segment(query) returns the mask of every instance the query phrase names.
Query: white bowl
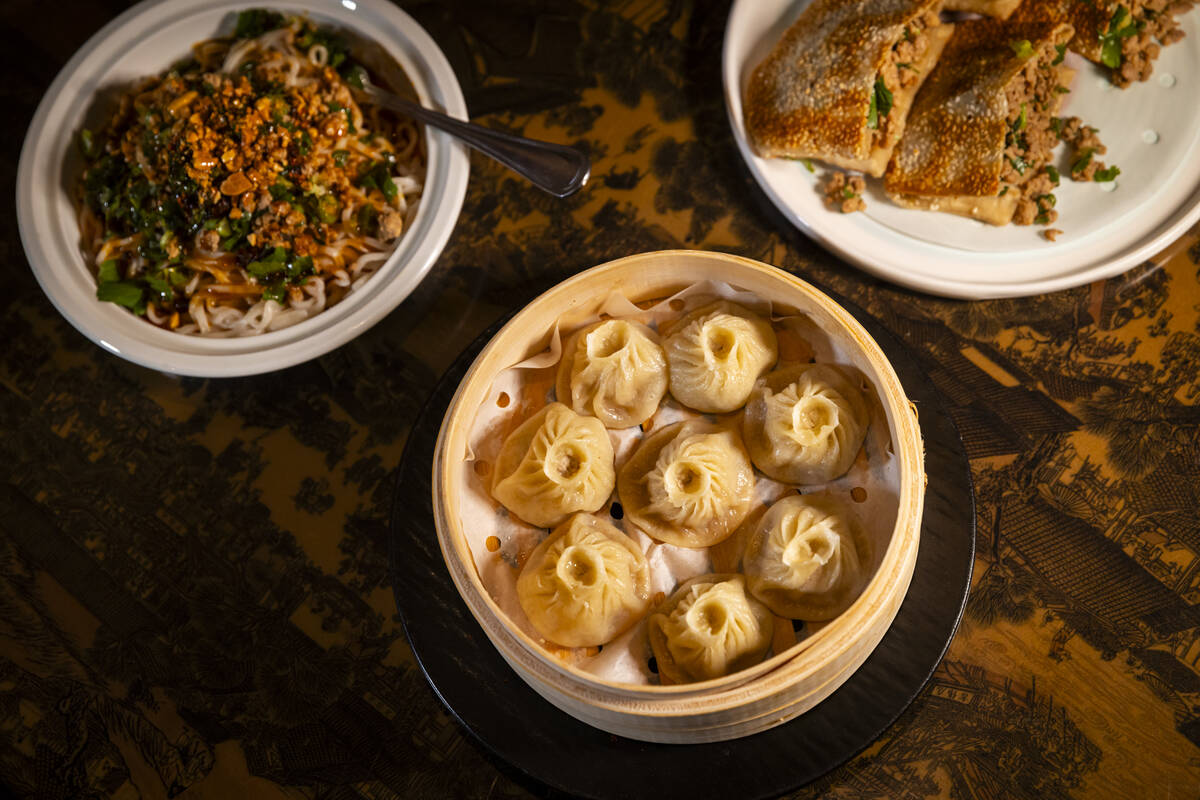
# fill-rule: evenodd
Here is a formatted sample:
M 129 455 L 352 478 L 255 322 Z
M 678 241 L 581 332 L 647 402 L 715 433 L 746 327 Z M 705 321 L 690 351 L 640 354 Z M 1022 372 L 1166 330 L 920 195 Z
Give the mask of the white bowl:
M 388 260 L 359 290 L 312 318 L 285 329 L 243 338 L 213 339 L 177 334 L 157 328 L 116 305 L 96 300 L 96 282 L 81 253 L 79 227 L 71 190 L 82 168 L 75 144 L 80 128 L 100 121 L 89 115 L 98 94 L 160 72 L 190 53 L 191 44 L 227 29 L 235 13 L 253 6 L 305 13 L 316 22 L 346 28 L 381 45 L 404 70 L 422 104 L 466 120 L 465 100 L 453 71 L 439 47 L 411 17 L 384 0 L 147 0 L 118 17 L 93 36 L 57 75 L 36 112 L 23 145 L 18 172 L 16 205 L 22 241 L 34 274 L 55 307 L 84 335 L 121 358 L 167 373 L 204 377 L 222 377 L 265 373 L 306 361 L 338 347 L 371 327 L 407 297 L 433 265 L 453 231 L 466 191 L 470 163 L 465 146 L 445 133 L 426 127 L 427 181 L 415 219 Z

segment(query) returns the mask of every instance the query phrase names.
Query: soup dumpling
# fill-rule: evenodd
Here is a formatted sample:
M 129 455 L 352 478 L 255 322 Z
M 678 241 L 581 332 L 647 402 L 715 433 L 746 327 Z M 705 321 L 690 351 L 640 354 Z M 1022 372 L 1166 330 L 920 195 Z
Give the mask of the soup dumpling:
M 586 647 L 606 644 L 636 623 L 647 612 L 650 601 L 650 576 L 648 563 L 635 542 L 606 520 L 580 513 L 572 516 L 537 546 L 524 566 L 517 580 L 518 599 L 529 620 L 543 637 L 564 647 Z
M 601 508 L 612 494 L 615 482 L 614 453 L 607 431 L 599 419 L 579 415 L 561 403 L 551 403 L 524 422 L 507 437 L 497 458 L 491 491 L 496 500 L 519 518 L 537 527 L 554 527 L 576 511 L 592 512 Z
M 743 436 L 754 465 L 769 477 L 783 482 L 801 484 L 824 483 L 848 472 L 863 443 L 869 423 L 869 411 L 863 395 L 841 368 L 832 365 L 812 364 L 783 369 L 767 374 L 757 381 L 743 414 Z
M 710 546 L 728 537 L 745 518 L 753 503 L 755 482 L 753 467 L 736 431 L 694 420 L 672 424 L 644 438 L 622 469 L 618 481 L 618 493 L 627 518 L 656 540 L 677 546 L 697 548 Z
M 864 567 L 869 561 L 869 551 L 866 539 L 844 508 L 831 498 L 813 495 L 789 495 L 770 506 L 748 540 L 743 556 L 743 569 L 751 593 L 778 615 L 786 618 L 819 621 L 831 619 L 849 607 L 861 591 L 864 579 Z
M 697 577 L 686 582 L 651 615 L 648 622 L 649 640 L 661 675 L 676 683 L 686 683 L 718 678 L 757 664 L 765 657 L 772 640 L 773 618 L 768 608 L 746 592 L 745 577 L 735 574 L 711 574 Z
M 718 301 L 695 310 L 673 324 L 664 344 L 670 372 L 669 381 L 670 392 L 684 406 L 706 413 L 726 413 L 740 408 L 746 401 L 758 377 L 776 362 L 778 353 L 777 338 L 769 322 L 739 305 L 725 301 Z
M 613 319 L 587 326 L 573 335 L 564 348 L 557 375 L 557 399 L 581 414 L 594 414 L 606 427 L 617 429 L 639 425 L 654 414 L 667 389 L 667 362 L 657 334 L 649 328 L 635 322 Z

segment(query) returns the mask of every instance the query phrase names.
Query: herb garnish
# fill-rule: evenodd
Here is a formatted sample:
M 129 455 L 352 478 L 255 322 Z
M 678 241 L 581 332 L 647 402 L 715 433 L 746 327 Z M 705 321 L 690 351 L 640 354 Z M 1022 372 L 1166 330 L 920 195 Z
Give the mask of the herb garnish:
M 893 106 L 894 99 L 893 94 L 887 87 L 882 76 L 877 76 L 870 100 L 867 127 L 871 129 L 878 129 L 880 118 L 888 115 Z
M 1079 152 L 1076 159 L 1071 166 L 1071 174 L 1075 175 L 1083 172 L 1092 161 L 1095 148 L 1085 148 Z
M 1120 169 L 1115 165 L 1100 169 L 1094 173 L 1093 178 L 1094 182 L 1108 182 L 1114 180 L 1120 173 Z
M 1120 67 L 1122 62 L 1122 39 L 1137 35 L 1145 24 L 1141 22 L 1133 22 L 1122 27 L 1125 22 L 1129 17 L 1129 11 L 1123 6 L 1118 6 L 1111 17 L 1107 31 L 1098 35 L 1101 43 L 1101 62 L 1108 67 L 1115 69 Z
M 1034 55 L 1034 50 L 1030 41 L 1026 39 L 1010 41 L 1009 45 L 1012 49 L 1017 57 L 1021 59 L 1028 59 Z

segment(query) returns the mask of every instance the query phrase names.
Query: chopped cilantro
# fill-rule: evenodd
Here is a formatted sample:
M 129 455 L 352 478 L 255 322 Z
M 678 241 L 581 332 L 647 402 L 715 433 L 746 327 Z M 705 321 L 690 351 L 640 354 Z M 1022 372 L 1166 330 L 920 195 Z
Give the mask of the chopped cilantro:
M 1065 53 L 1067 48 L 1066 44 L 1056 44 L 1055 47 L 1057 54 L 1056 58 L 1051 62 L 1051 66 L 1056 66 L 1062 63 L 1065 57 Z
M 282 304 L 286 297 L 286 287 L 284 283 L 280 282 L 265 289 L 261 297 L 265 300 L 273 300 Z
M 1071 171 L 1072 175 L 1082 173 L 1088 166 L 1091 162 L 1094 154 L 1094 148 L 1084 148 L 1078 155 L 1071 167 Z
M 134 310 L 142 303 L 144 290 L 142 286 L 132 281 L 111 281 L 100 283 L 97 288 L 97 298 L 102 301 L 115 303 Z
M 1097 170 L 1093 176 L 1093 180 L 1097 182 L 1108 182 L 1114 180 L 1120 173 L 1120 169 L 1115 165 Z
M 893 106 L 894 101 L 893 94 L 887 87 L 881 75 L 877 77 L 875 84 L 875 91 L 877 98 L 876 104 L 878 112 L 881 117 L 886 117 L 890 112 Z
M 857 194 L 849 187 L 847 186 L 842 188 L 842 195 L 844 199 L 850 199 L 854 198 Z
M 100 284 L 116 282 L 120 280 L 120 278 L 117 267 L 117 261 L 114 259 L 109 259 L 104 261 L 99 265 L 97 279 Z

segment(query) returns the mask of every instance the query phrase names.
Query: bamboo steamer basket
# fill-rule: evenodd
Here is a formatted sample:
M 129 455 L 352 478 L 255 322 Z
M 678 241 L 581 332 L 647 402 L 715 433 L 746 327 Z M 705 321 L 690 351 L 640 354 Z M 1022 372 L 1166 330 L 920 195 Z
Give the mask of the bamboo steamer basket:
M 589 725 L 632 739 L 666 743 L 694 743 L 720 741 L 753 734 L 792 719 L 826 698 L 862 664 L 888 629 L 905 596 L 917 556 L 925 483 L 922 445 L 915 411 L 882 351 L 858 322 L 834 301 L 804 281 L 775 267 L 732 255 L 695 251 L 661 251 L 625 257 L 582 272 L 547 291 L 512 318 L 490 341 L 467 372 L 449 406 L 439 434 L 433 464 L 433 508 L 439 543 L 455 587 L 489 639 L 517 674 L 547 701 Z M 482 584 L 457 511 L 467 490 L 460 471 L 475 416 L 486 400 L 495 376 L 513 364 L 545 349 L 555 322 L 566 313 L 598 308 L 610 291 L 619 290 L 635 302 L 663 298 L 703 280 L 720 281 L 809 316 L 819 328 L 853 354 L 856 365 L 873 385 L 886 417 L 893 452 L 899 461 L 896 522 L 874 575 L 852 606 L 818 632 L 760 664 L 727 677 L 684 685 L 636 685 L 605 680 L 555 658 L 509 620 Z

